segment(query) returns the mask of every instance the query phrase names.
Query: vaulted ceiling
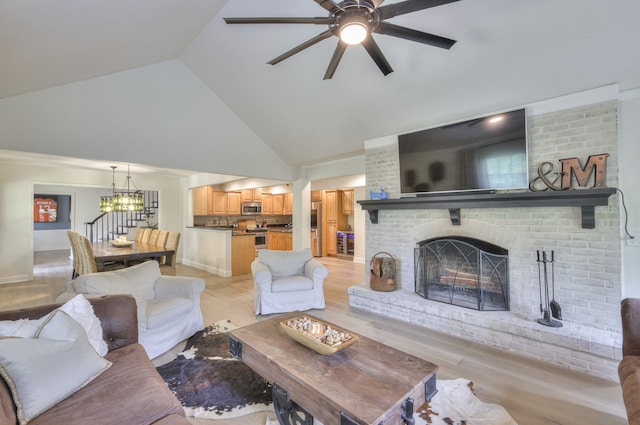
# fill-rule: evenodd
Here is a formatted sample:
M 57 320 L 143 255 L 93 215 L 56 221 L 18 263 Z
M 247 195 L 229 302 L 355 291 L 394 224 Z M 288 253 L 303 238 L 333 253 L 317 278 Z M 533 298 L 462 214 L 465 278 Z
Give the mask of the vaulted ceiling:
M 308 164 L 361 152 L 365 140 L 411 131 L 441 123 L 464 119 L 605 85 L 619 84 L 621 92 L 640 87 L 640 59 L 636 45 L 640 37 L 640 3 L 636 0 L 547 0 L 525 1 L 503 0 L 464 0 L 392 18 L 389 22 L 458 40 L 450 51 L 384 35 L 373 35 L 395 72 L 385 77 L 360 45 L 348 48 L 332 80 L 322 80 L 338 40 L 333 36 L 273 66 L 265 63 L 327 29 L 322 25 L 226 25 L 222 17 L 326 16 L 328 12 L 312 0 L 58 0 L 0 0 L 0 99 L 176 59 L 180 60 L 260 138 L 290 165 Z

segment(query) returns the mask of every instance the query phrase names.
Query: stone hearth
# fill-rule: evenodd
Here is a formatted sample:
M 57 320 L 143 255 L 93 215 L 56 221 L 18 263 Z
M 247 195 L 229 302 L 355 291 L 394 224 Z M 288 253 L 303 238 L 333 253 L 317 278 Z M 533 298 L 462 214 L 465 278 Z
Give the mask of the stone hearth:
M 595 207 L 595 229 L 586 229 L 581 226 L 581 208 L 575 207 L 461 208 L 459 225 L 453 223 L 446 209 L 421 209 L 379 210 L 377 224 L 366 221 L 366 258 L 380 251 L 389 252 L 397 258 L 397 290 L 389 293 L 372 291 L 367 282 L 349 288 L 349 306 L 388 316 L 484 344 L 614 381 L 617 380 L 617 365 L 621 355 L 620 303 L 621 297 L 621 258 L 618 198 L 611 195 L 608 205 Z M 510 311 L 493 312 L 477 311 L 423 299 L 414 292 L 414 250 L 421 241 L 451 236 L 480 239 L 504 248 L 509 252 Z M 608 153 L 606 183 L 613 188 L 617 185 L 617 107 L 614 101 L 528 117 L 529 157 L 530 176 L 535 177 L 538 163 L 574 157 L 584 160 L 593 154 Z M 400 191 L 396 137 L 391 137 L 366 145 L 367 191 L 384 187 L 390 198 L 398 198 Z M 562 305 L 563 327 L 554 329 L 540 324 L 538 273 L 536 258 L 536 250 L 555 251 L 556 300 Z

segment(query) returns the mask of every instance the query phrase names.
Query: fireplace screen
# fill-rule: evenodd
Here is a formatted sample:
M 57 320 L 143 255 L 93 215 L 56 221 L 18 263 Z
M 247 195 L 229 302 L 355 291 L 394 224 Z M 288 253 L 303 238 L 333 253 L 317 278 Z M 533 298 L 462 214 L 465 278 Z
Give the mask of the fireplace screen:
M 481 241 L 469 238 L 443 238 L 421 242 L 415 250 L 415 292 L 425 298 L 431 300 L 479 310 L 492 311 L 500 311 L 509 310 L 508 265 L 508 252 L 503 248 Z

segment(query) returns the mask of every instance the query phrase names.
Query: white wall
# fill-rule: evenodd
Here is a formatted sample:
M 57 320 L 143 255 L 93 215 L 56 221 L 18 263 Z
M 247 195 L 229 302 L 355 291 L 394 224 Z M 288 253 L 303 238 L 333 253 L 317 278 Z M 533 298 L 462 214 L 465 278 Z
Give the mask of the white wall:
M 34 186 L 46 183 L 55 186 L 77 187 L 78 194 L 88 188 L 107 190 L 113 181 L 111 171 L 101 171 L 37 164 L 20 163 L 0 159 L 0 283 L 25 281 L 32 279 L 33 269 L 33 241 L 34 237 L 33 222 L 33 202 Z M 157 174 L 139 175 L 132 175 L 137 187 L 141 189 L 156 190 L 160 192 L 161 213 L 159 215 L 159 224 L 163 229 L 182 232 L 183 227 L 181 179 L 177 177 Z M 99 211 L 97 202 L 78 207 L 73 217 L 72 228 L 84 231 L 83 222 L 98 215 Z M 182 256 L 179 244 L 178 257 Z M 80 216 L 86 213 L 89 217 Z
M 106 188 L 81 187 L 38 184 L 34 186 L 34 193 L 58 194 L 71 195 L 71 229 L 84 235 L 85 231 L 84 222 L 95 218 L 99 214 L 96 210 L 96 204 L 101 197 L 106 194 Z M 34 231 L 34 252 L 45 251 L 69 249 L 69 241 L 66 230 L 55 229 L 57 230 L 40 230 Z M 74 219 L 77 215 L 78 220 Z
M 623 240 L 622 252 L 623 272 L 622 293 L 623 297 L 640 297 L 640 191 L 637 186 L 640 181 L 640 169 L 638 162 L 640 158 L 640 89 L 632 92 L 625 93 L 620 102 L 619 108 L 620 156 L 620 188 L 624 191 L 628 217 L 628 231 L 635 239 L 630 239 L 626 236 L 624 226 L 625 216 L 621 216 Z

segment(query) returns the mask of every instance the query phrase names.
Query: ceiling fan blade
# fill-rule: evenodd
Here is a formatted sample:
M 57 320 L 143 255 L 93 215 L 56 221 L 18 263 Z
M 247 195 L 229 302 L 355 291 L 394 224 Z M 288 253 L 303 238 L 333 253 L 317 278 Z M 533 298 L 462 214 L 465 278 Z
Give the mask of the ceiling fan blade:
M 332 78 L 343 55 L 348 45 L 340 40 L 337 45 L 328 67 L 324 76 L 324 80 Z
M 378 10 L 380 14 L 380 20 L 385 20 L 396 16 L 443 5 L 446 4 L 459 1 L 460 0 L 409 0 L 402 2 L 388 5 L 380 7 Z
M 427 33 L 404 27 L 399 26 L 385 22 L 380 22 L 378 26 L 373 32 L 401 38 L 408 40 L 430 45 L 445 49 L 449 49 L 458 41 L 447 38 Z
M 272 60 L 267 63 L 269 64 L 274 65 L 303 50 L 325 39 L 333 36 L 333 34 L 329 29 L 315 37 L 299 45 L 279 56 Z
M 223 18 L 227 24 L 319 24 L 323 24 L 330 25 L 335 20 L 327 17 L 258 17 L 254 18 L 248 17 L 250 18 Z
M 371 36 L 368 36 L 362 43 L 363 46 L 377 65 L 381 71 L 385 76 L 394 71 L 391 66 L 383 54 L 379 47 L 375 42 Z
M 327 11 L 332 12 L 335 10 L 340 8 L 334 1 L 330 0 L 313 0 L 317 3 L 322 7 L 327 10 Z

